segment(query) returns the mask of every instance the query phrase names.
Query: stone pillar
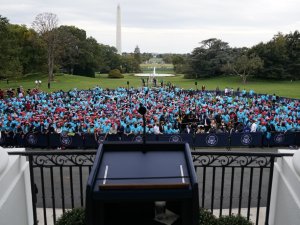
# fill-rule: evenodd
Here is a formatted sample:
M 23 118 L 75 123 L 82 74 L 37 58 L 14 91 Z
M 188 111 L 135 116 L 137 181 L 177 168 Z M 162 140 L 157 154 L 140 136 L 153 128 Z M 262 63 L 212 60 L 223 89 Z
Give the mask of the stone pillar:
M 26 157 L 14 155 L 8 155 L 6 151 L 25 151 L 25 149 L 6 149 L 0 148 L 0 224 L 11 225 L 33 225 L 33 214 L 32 207 L 31 188 L 30 181 L 29 164 L 26 160 Z
M 280 153 L 294 153 L 294 157 L 285 157 L 278 159 L 274 166 L 274 174 L 272 187 L 269 225 L 295 225 L 300 223 L 300 159 L 300 150 L 296 151 L 288 150 L 279 150 Z
M 5 169 L 6 170 L 9 160 L 9 158 L 7 152 L 4 148 L 0 147 L 0 178 L 3 172 L 4 174 Z

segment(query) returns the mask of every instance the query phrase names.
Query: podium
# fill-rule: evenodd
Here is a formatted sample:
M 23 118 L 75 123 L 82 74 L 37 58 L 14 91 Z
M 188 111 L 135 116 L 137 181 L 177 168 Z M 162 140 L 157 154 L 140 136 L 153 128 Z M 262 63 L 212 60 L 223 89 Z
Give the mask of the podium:
M 150 143 L 146 144 L 136 143 L 106 143 L 100 145 L 91 171 L 88 180 L 86 191 L 86 212 L 88 225 L 116 225 L 125 224 L 154 225 L 165 224 L 164 221 L 169 216 L 173 216 L 174 222 L 171 224 L 178 225 L 194 225 L 198 224 L 199 203 L 198 189 L 198 185 L 190 151 L 189 145 L 184 143 Z M 165 207 L 162 218 L 157 216 L 157 207 L 160 203 L 164 203 Z

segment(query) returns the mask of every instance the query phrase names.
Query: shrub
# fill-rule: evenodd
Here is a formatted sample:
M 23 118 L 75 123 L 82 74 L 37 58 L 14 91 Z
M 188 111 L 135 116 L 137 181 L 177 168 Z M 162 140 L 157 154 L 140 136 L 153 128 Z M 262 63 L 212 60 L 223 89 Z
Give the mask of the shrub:
M 206 209 L 201 208 L 199 214 L 199 225 L 218 225 L 217 220 L 217 219 L 211 212 Z
M 87 67 L 74 66 L 73 73 L 73 75 L 77 75 L 82 76 L 95 78 L 95 72 L 93 68 L 86 66 Z
M 184 76 L 185 79 L 194 79 L 195 77 L 193 74 L 189 73 L 185 73 Z
M 211 212 L 206 209 L 200 209 L 199 218 L 199 225 L 253 225 L 253 223 L 249 221 L 247 221 L 247 219 L 239 215 L 223 216 L 219 218 L 215 217 Z
M 124 78 L 124 75 L 121 74 L 120 70 L 116 69 L 112 70 L 109 72 L 108 78 Z
M 85 216 L 85 209 L 83 208 L 74 208 L 74 209 L 66 211 L 57 221 L 55 224 L 56 225 L 86 225 Z
M 206 209 L 200 209 L 199 218 L 199 225 L 253 225 L 253 223 L 249 221 L 248 221 L 243 217 L 238 215 L 224 216 L 217 218 L 209 211 Z M 66 212 L 59 218 L 55 224 L 56 225 L 86 225 L 85 216 L 85 209 L 83 208 L 75 208 Z
M 254 224 L 250 221 L 249 221 L 245 218 L 239 215 L 231 215 L 229 216 L 223 216 L 218 219 L 218 221 L 217 225 L 252 225 Z

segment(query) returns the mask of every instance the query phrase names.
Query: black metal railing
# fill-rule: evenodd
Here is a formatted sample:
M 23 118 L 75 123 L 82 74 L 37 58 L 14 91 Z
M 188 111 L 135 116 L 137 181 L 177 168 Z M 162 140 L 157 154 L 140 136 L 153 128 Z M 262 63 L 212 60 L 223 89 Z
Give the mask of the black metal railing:
M 250 218 L 251 210 L 254 210 L 256 215 L 255 221 L 252 221 L 257 225 L 259 222 L 259 217 L 262 206 L 266 208 L 266 212 L 265 225 L 268 225 L 271 194 L 272 186 L 274 163 L 278 157 L 291 156 L 294 154 L 264 153 L 218 152 L 210 152 L 192 152 L 195 169 L 198 176 L 199 189 L 200 205 L 203 208 L 209 208 L 213 213 L 214 209 L 219 209 L 219 216 L 223 216 L 223 208 L 229 209 L 228 215 L 231 215 L 234 207 L 237 211 L 237 214 L 245 216 L 249 220 Z M 246 208 L 246 213 L 242 215 L 241 208 Z
M 28 157 L 31 179 L 32 195 L 33 209 L 34 225 L 38 225 L 37 212 L 37 208 L 43 208 L 43 224 L 48 225 L 47 216 L 47 208 L 51 208 L 53 216 L 53 225 L 57 219 L 56 213 L 56 209 L 61 209 L 63 213 L 68 209 L 76 207 L 84 207 L 85 197 L 85 187 L 88 176 L 94 161 L 94 157 L 96 153 L 96 150 L 84 151 L 78 151 L 75 150 L 71 151 L 42 151 L 20 152 L 10 152 L 9 155 L 19 155 Z
M 256 218 L 252 221 L 257 225 L 262 207 L 266 207 L 265 225 L 268 225 L 273 175 L 274 163 L 276 159 L 285 156 L 291 156 L 294 154 L 268 153 L 223 152 L 200 151 L 192 153 L 195 170 L 198 176 L 200 206 L 209 209 L 213 212 L 218 209 L 220 215 L 236 213 L 243 215 L 249 220 L 252 212 L 255 211 Z M 30 168 L 33 206 L 34 225 L 38 225 L 37 212 L 37 208 L 43 208 L 43 224 L 48 225 L 46 208 L 52 208 L 53 222 L 57 220 L 56 209 L 61 209 L 63 214 L 67 208 L 84 207 L 86 181 L 94 161 L 96 150 L 86 151 L 72 150 L 74 151 L 41 151 L 19 152 L 10 152 L 9 155 L 18 155 L 28 157 Z M 242 212 L 242 208 L 246 209 L 245 213 Z

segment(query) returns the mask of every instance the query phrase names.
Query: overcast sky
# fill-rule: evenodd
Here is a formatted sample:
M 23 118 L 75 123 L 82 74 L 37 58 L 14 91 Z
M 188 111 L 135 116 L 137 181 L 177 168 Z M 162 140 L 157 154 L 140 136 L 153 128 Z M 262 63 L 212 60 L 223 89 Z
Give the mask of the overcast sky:
M 122 51 L 132 52 L 137 44 L 142 52 L 175 53 L 190 53 L 203 40 L 214 37 L 227 42 L 233 47 L 251 47 L 261 41 L 265 42 L 269 40 L 279 31 L 286 33 L 300 29 L 300 0 L 294 0 L 146 0 L 31 0 L 0 0 L 0 15 L 8 18 L 11 23 L 25 24 L 29 27 L 37 14 L 44 12 L 51 12 L 57 14 L 60 25 L 73 25 L 87 31 L 87 35 L 96 38 L 99 43 L 115 46 L 116 20 L 117 4 L 121 5 L 122 29 Z

